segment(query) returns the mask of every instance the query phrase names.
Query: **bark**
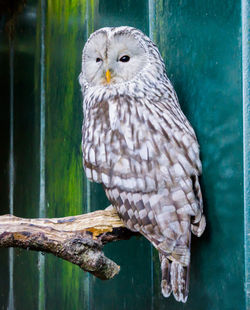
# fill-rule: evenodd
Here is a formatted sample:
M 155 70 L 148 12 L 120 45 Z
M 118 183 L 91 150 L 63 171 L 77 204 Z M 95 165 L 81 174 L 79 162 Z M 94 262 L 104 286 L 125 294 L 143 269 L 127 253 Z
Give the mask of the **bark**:
M 0 216 L 0 247 L 14 247 L 50 253 L 77 265 L 85 271 L 87 271 L 99 278 L 105 280 L 113 278 L 119 272 L 120 268 L 117 264 L 105 256 L 102 250 L 105 243 L 127 239 L 136 234 L 125 228 L 116 211 L 110 208 L 81 215 L 61 218 L 27 219 L 16 217 L 12 215 L 6 215 Z

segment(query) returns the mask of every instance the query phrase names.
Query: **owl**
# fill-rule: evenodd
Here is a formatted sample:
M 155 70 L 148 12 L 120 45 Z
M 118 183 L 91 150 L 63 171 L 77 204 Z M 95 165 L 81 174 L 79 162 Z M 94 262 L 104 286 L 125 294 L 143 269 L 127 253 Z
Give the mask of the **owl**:
M 172 293 L 176 300 L 185 303 L 188 297 L 191 233 L 200 236 L 206 228 L 199 177 L 202 170 L 197 139 L 194 131 L 181 109 L 174 89 L 166 74 L 164 63 L 157 47 L 150 39 L 139 30 L 127 26 L 101 28 L 90 36 L 84 47 L 82 57 L 82 70 L 79 79 L 83 95 L 83 104 L 84 120 L 82 130 L 82 140 L 83 162 L 87 178 L 91 181 L 102 183 L 107 197 L 128 229 L 140 233 L 149 240 L 158 251 L 162 273 L 161 288 L 163 296 L 168 297 Z

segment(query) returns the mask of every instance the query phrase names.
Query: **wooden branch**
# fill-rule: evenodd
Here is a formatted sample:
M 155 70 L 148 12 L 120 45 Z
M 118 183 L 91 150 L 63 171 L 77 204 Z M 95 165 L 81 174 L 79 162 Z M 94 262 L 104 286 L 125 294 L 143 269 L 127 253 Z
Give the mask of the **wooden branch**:
M 6 215 L 0 216 L 0 247 L 17 247 L 32 250 L 50 253 L 77 265 L 84 270 L 89 272 L 101 279 L 105 280 L 113 278 L 119 272 L 120 268 L 117 264 L 105 256 L 102 251 L 103 245 L 109 242 L 128 239 L 132 236 L 137 234 L 126 229 L 115 210 L 109 208 L 105 210 L 101 210 L 86 214 L 61 218 L 41 219 L 28 219 L 20 218 L 10 215 Z

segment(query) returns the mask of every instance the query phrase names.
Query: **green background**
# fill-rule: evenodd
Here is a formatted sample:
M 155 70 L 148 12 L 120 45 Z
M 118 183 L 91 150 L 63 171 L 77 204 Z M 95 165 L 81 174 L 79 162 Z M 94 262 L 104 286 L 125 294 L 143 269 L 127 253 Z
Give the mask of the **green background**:
M 194 128 L 200 143 L 203 166 L 202 186 L 208 227 L 200 239 L 193 237 L 190 293 L 187 304 L 178 304 L 173 298 L 165 299 L 161 296 L 158 254 L 143 237 L 107 245 L 104 252 L 121 266 L 120 274 L 112 280 L 104 282 L 85 273 L 75 266 L 50 255 L 43 256 L 36 253 L 19 250 L 14 251 L 13 299 L 15 309 L 97 309 L 140 309 L 245 310 L 244 277 L 244 218 L 243 195 L 243 165 L 241 41 L 241 5 L 239 1 L 191 0 L 164 0 L 154 1 L 132 0 L 125 1 L 107 0 L 92 1 L 88 0 L 29 0 L 17 19 L 15 36 L 12 40 L 4 30 L 5 17 L 1 17 L 0 50 L 1 105 L 0 200 L 0 214 L 9 213 L 9 184 L 10 132 L 14 132 L 14 214 L 23 217 L 38 217 L 41 213 L 49 217 L 58 217 L 79 214 L 106 207 L 108 202 L 100 185 L 90 183 L 86 180 L 82 166 L 81 142 L 82 102 L 78 78 L 81 68 L 81 55 L 83 46 L 89 34 L 100 27 L 130 25 L 140 29 L 155 41 L 165 61 L 168 75 L 176 90 L 181 106 Z M 10 302 L 9 250 L 0 250 L 0 309 L 7 309 Z M 41 176 L 45 171 L 45 200 L 40 204 Z M 11 88 L 13 86 L 13 124 L 10 120 Z M 41 124 L 45 125 L 45 142 L 41 138 Z M 39 166 L 44 159 L 43 171 Z M 40 153 L 42 146 L 46 154 Z

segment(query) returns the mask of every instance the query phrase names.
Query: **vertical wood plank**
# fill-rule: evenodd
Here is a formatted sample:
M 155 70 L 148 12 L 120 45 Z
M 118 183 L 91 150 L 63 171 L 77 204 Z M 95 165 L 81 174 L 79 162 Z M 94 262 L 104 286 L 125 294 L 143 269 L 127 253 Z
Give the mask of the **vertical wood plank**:
M 38 217 L 39 173 L 39 159 L 38 155 L 39 145 L 39 105 L 36 105 L 35 78 L 36 59 L 35 55 L 36 51 L 36 7 L 36 1 L 29 1 L 20 15 L 17 20 L 16 27 L 16 31 L 14 35 L 14 79 L 13 118 L 13 144 L 14 158 L 13 211 L 15 215 L 25 217 Z M 19 250 L 15 250 L 14 253 L 13 301 L 9 303 L 10 309 L 23 309 L 24 305 L 28 309 L 37 308 L 38 302 L 38 282 L 37 253 Z
M 242 130 L 241 53 L 241 10 L 239 2 L 227 1 L 227 3 L 214 1 L 186 1 L 176 2 L 169 0 L 159 0 L 156 6 L 156 42 L 166 63 L 167 72 L 176 89 L 182 108 L 196 131 L 201 147 L 201 156 L 203 164 L 202 186 L 205 204 L 204 208 L 207 219 L 207 228 L 201 239 L 192 237 L 192 255 L 190 292 L 188 301 L 185 306 L 178 304 L 173 300 L 164 300 L 156 290 L 156 309 L 202 309 L 226 309 L 244 309 L 244 271 L 243 226 L 244 220 L 243 203 Z
M 11 62 L 10 51 L 9 45 L 10 39 L 4 30 L 3 21 L 5 17 L 4 14 L 0 19 L 1 23 L 0 30 L 1 30 L 0 37 L 1 52 L 0 59 L 0 66 L 1 92 L 1 100 L 2 104 L 0 116 L 0 137 L 1 141 L 0 164 L 0 214 L 10 213 L 9 204 L 9 167 L 10 133 L 10 113 L 11 115 L 10 106 L 10 86 L 11 82 L 10 67 Z M 8 304 L 9 288 L 10 285 L 9 280 L 9 249 L 2 249 L 0 256 L 0 304 L 3 309 L 7 309 Z
M 244 205 L 245 227 L 244 233 L 245 237 L 244 244 L 245 242 L 245 290 L 246 308 L 250 310 L 250 237 L 250 213 L 249 209 L 250 203 L 250 72 L 249 68 L 250 58 L 249 46 L 250 38 L 250 6 L 249 1 L 245 0 L 241 0 L 242 11 L 241 9 L 242 15 L 242 69 L 243 91 L 243 125 L 244 161 Z
M 9 48 L 9 60 L 10 82 L 10 89 L 9 87 L 10 95 L 10 126 L 9 131 L 10 135 L 9 156 L 9 207 L 9 213 L 13 215 L 14 207 L 14 44 L 13 39 L 10 39 Z M 9 252 L 9 290 L 8 305 L 8 309 L 13 310 L 15 309 L 14 302 L 14 249 L 10 247 Z
M 37 17 L 37 36 L 39 33 L 39 53 L 37 53 L 37 57 L 40 61 L 39 62 L 40 66 L 38 71 L 39 73 L 39 79 L 37 73 L 36 80 L 39 86 L 37 86 L 37 93 L 40 89 L 39 99 L 40 105 L 40 130 L 39 153 L 39 217 L 43 219 L 46 215 L 46 206 L 45 183 L 45 162 L 46 150 L 45 141 L 46 133 L 45 129 L 46 119 L 46 110 L 45 87 L 45 44 L 46 4 L 46 0 L 39 0 L 39 13 Z M 46 310 L 45 299 L 45 256 L 43 253 L 39 253 L 38 256 L 39 279 L 38 296 L 38 310 Z
M 84 196 L 84 188 L 85 184 L 82 164 L 81 141 L 82 109 L 80 87 L 77 80 L 81 69 L 81 51 L 86 32 L 84 25 L 86 9 L 86 1 L 71 1 L 47 0 L 47 7 L 46 25 L 45 34 L 45 43 L 46 55 L 45 59 L 46 69 L 45 77 L 46 91 L 45 99 L 46 103 L 46 178 L 46 211 L 48 217 L 55 217 L 85 213 L 87 200 Z M 45 284 L 46 288 L 46 309 L 80 309 L 85 302 L 84 273 L 76 266 L 49 255 L 46 260 Z

